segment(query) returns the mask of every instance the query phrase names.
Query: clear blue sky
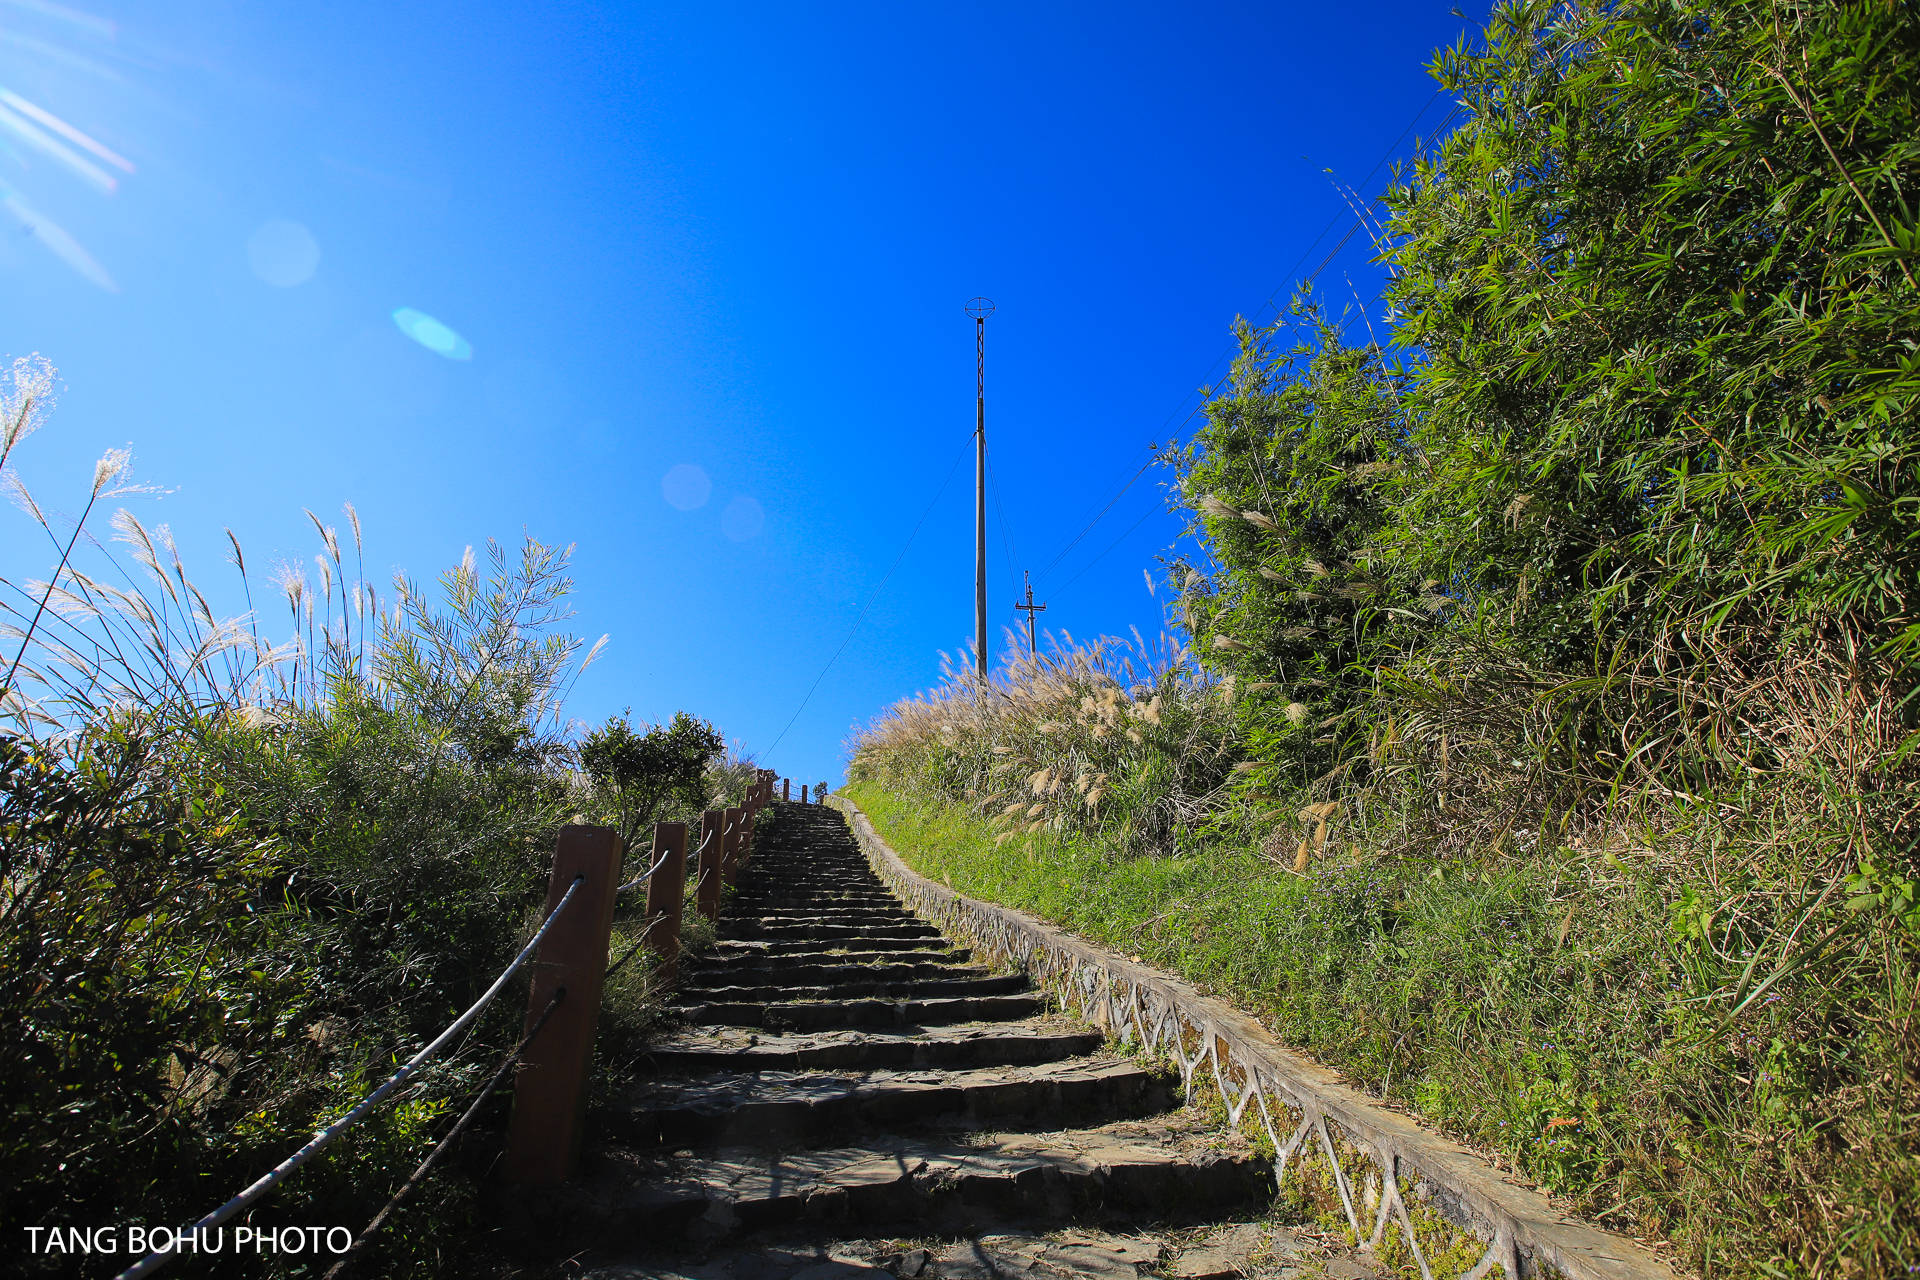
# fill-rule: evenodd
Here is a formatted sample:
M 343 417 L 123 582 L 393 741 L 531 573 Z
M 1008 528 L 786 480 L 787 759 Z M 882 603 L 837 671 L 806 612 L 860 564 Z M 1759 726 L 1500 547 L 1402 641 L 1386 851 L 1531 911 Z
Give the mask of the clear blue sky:
M 1045 569 L 1196 403 L 1195 389 L 1218 375 L 1236 313 L 1257 314 L 1344 202 L 1326 172 L 1357 185 L 1415 118 L 1426 133 L 1446 117 L 1423 66 L 1468 27 L 1445 0 L 1338 5 L 892 4 L 87 3 L 0 0 L 0 355 L 46 354 L 66 384 L 54 419 L 15 458 L 43 504 L 77 506 L 101 450 L 131 443 L 140 478 L 171 489 L 135 509 L 173 529 L 198 580 L 226 584 L 221 528 L 232 526 L 256 565 L 317 551 L 303 506 L 333 521 L 351 500 L 367 528 L 370 578 L 431 577 L 487 537 L 575 544 L 576 631 L 612 641 L 575 693 L 574 716 L 702 714 L 751 751 L 766 751 L 926 514 L 900 567 L 767 764 L 799 779 L 840 778 L 850 729 L 937 678 L 938 655 L 972 635 L 972 475 L 973 335 L 965 300 L 989 295 L 988 432 L 1005 529 L 990 506 L 990 595 L 997 643 L 1022 568 L 1033 568 L 1046 623 L 1083 637 L 1163 625 L 1141 574 L 1179 531 L 1152 476 L 1132 488 L 1066 558 Z M 1382 278 L 1358 237 L 1320 280 L 1335 300 L 1373 297 Z M 0 513 L 0 572 L 47 571 L 22 516 Z M 401 331 L 398 307 L 438 320 Z

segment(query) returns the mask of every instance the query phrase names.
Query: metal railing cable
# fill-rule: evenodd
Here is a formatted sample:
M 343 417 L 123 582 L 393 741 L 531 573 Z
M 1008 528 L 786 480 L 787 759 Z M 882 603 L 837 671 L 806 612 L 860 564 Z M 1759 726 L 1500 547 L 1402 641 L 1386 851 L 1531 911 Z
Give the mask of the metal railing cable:
M 644 924 L 639 937 L 622 956 L 608 967 L 602 979 L 610 978 L 629 962 L 646 942 L 654 920 L 648 919 Z M 649 878 L 663 866 L 667 855 L 663 854 L 662 859 L 642 876 L 622 887 L 618 892 L 623 892 Z M 703 853 L 716 837 L 717 833 L 709 832 L 692 855 L 696 858 Z
M 393 1211 L 424 1179 L 440 1159 L 463 1134 L 478 1114 L 482 1105 L 519 1062 L 523 1052 L 537 1035 L 566 996 L 566 987 L 561 987 L 556 990 L 533 1025 L 509 1053 L 463 1114 L 325 1274 L 321 1280 L 336 1280 L 358 1255 L 365 1244 L 380 1228 Z
M 645 883 L 664 866 L 671 852 L 663 852 L 660 857 L 650 868 L 634 878 L 616 888 L 613 896 L 618 897 L 627 893 Z
M 343 1133 L 364 1118 L 474 1020 L 495 999 L 530 956 L 586 880 L 578 875 L 526 945 L 479 999 L 383 1083 L 346 1114 L 317 1133 L 306 1144 L 230 1200 L 187 1227 L 173 1233 L 166 1248 L 154 1251 L 119 1275 L 115 1280 L 133 1280 L 154 1273 L 175 1255 L 177 1244 L 183 1239 L 197 1238 L 199 1233 L 216 1228 L 251 1206 Z

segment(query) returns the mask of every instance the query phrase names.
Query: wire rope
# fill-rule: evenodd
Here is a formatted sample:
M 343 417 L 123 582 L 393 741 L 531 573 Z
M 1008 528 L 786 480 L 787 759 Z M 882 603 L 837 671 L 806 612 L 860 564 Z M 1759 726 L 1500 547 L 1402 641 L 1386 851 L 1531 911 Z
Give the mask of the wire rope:
M 765 753 L 770 756 L 791 729 L 832 666 L 852 641 L 883 590 L 897 571 L 916 537 L 951 482 L 966 452 L 962 449 L 906 539 L 891 567 L 872 591 L 840 645 L 824 664 L 790 719 Z M 966 445 L 971 446 L 973 437 L 970 431 Z
M 577 892 L 585 877 L 577 876 L 531 939 L 482 996 L 433 1040 L 346 1114 L 315 1134 L 306 1144 L 217 1209 L 170 1236 L 167 1247 L 153 1252 L 123 1272 L 115 1280 L 132 1280 L 154 1273 L 171 1259 L 179 1242 L 221 1225 L 266 1195 L 348 1129 L 370 1114 L 381 1102 L 432 1058 L 491 1003 L 518 969 L 524 964 Z
M 1335 215 L 1307 246 L 1260 307 L 1258 314 L 1264 316 L 1274 305 L 1287 283 L 1325 239 L 1348 217 L 1353 224 L 1321 262 L 1301 283 L 1312 284 L 1364 224 L 1365 212 L 1381 199 L 1377 195 L 1358 211 Z M 1150 458 L 1120 489 L 1040 573 L 1042 577 L 1060 563 L 1100 522 L 1134 483 L 1153 465 Z M 1394 155 L 1410 133 L 1446 91 L 1440 88 L 1426 101 L 1358 184 L 1364 188 Z M 1176 407 L 1163 423 L 1160 433 L 1176 439 L 1206 404 L 1204 396 L 1174 426 L 1174 420 L 1180 410 Z M 1233 354 L 1230 350 L 1215 361 L 1203 381 L 1210 383 Z M 1444 131 L 1460 113 L 1457 105 L 1440 124 L 1438 131 Z M 1064 585 L 1051 589 L 1057 593 Z

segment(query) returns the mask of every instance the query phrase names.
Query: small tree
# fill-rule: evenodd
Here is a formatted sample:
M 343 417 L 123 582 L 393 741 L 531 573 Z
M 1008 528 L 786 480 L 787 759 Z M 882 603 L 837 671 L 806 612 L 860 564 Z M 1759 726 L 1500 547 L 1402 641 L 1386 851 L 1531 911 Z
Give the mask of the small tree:
M 698 809 L 706 798 L 705 776 L 708 763 L 723 750 L 724 742 L 712 726 L 681 711 L 666 725 L 654 725 L 637 734 L 624 715 L 609 718 L 605 725 L 589 734 L 579 748 L 580 765 L 617 810 L 619 831 L 628 844 L 669 804 Z

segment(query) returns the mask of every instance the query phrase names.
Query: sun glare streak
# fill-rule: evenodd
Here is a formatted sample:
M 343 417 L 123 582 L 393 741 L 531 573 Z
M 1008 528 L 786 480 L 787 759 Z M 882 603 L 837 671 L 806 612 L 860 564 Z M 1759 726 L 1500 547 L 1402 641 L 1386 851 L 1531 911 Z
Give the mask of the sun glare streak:
M 125 77 L 116 69 L 62 47 L 8 28 L 0 27 L 0 42 L 25 50 L 47 62 L 56 63 L 114 83 L 124 83 Z
M 65 22 L 85 29 L 110 41 L 117 36 L 117 24 L 113 21 L 77 10 L 46 0 L 2 0 L 12 7 Z
M 25 229 L 76 272 L 108 292 L 119 292 L 118 285 L 102 266 L 63 228 L 24 202 L 16 192 L 8 191 L 0 195 L 0 207 L 12 214 Z
M 0 88 L 0 102 L 51 130 L 100 159 L 131 175 L 135 172 L 135 165 L 131 162 L 79 130 L 8 89 Z
M 112 175 L 42 129 L 4 106 L 0 106 L 0 124 L 22 142 L 60 162 L 77 175 L 104 193 L 111 194 L 118 189 L 118 181 Z

